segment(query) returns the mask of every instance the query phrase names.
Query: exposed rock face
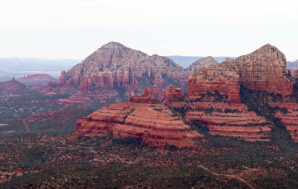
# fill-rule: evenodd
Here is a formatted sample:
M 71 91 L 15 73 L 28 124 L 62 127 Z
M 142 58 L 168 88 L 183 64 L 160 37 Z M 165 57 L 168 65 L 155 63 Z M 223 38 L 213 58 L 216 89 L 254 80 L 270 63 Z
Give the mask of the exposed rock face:
M 142 96 L 136 96 L 138 95 L 133 96 L 130 98 L 130 102 L 139 103 L 150 103 L 152 101 L 151 97 L 150 90 L 149 88 L 145 88 L 144 93 Z
M 238 103 L 207 102 L 175 102 L 168 105 L 178 109 L 184 109 L 185 113 L 185 118 L 187 122 L 194 124 L 200 123 L 203 126 L 208 128 L 208 133 L 212 135 L 222 136 L 227 137 L 233 137 L 241 139 L 248 141 L 269 141 L 271 132 L 271 125 L 266 121 L 264 117 L 257 116 L 255 112 L 249 111 L 246 105 Z
M 46 85 L 50 82 L 54 82 L 54 84 L 57 80 L 51 76 L 47 74 L 31 74 L 33 75 L 29 75 L 25 77 L 15 79 L 18 81 L 27 85 Z
M 209 56 L 208 57 L 202 58 L 198 60 L 193 63 L 188 67 L 187 68 L 186 70 L 190 72 L 191 73 L 193 73 L 197 71 L 202 68 L 206 68 L 212 65 L 220 64 L 213 58 L 214 57 Z
M 23 84 L 19 82 L 13 78 L 12 80 L 5 82 L 0 82 L 0 94 L 13 94 L 17 95 L 24 94 L 28 91 L 26 85 Z
M 183 94 L 181 88 L 176 88 L 172 85 L 171 85 L 167 87 L 166 92 L 166 100 L 164 101 L 169 102 L 180 101 L 182 100 L 184 95 Z
M 252 90 L 266 91 L 272 93 L 281 94 L 285 96 L 293 93 L 293 85 L 291 76 L 289 72 L 286 68 L 286 59 L 283 53 L 279 51 L 276 47 L 269 45 L 265 45 L 253 53 L 239 57 L 235 60 L 228 59 L 221 64 L 208 67 L 200 70 L 190 76 L 188 82 L 188 89 L 187 94 L 190 100 L 193 100 L 203 98 L 202 95 L 206 95 L 207 92 L 212 93 L 217 92 L 225 98 L 223 98 L 225 102 L 240 102 L 239 94 L 240 84 Z
M 293 90 L 290 74 L 286 67 L 287 62 L 284 54 L 275 47 L 269 44 L 264 46 L 250 54 L 242 56 L 236 59 L 235 63 L 237 66 L 241 85 L 252 90 L 256 90 L 265 91 L 278 94 L 287 95 L 292 94 Z
M 203 136 L 195 131 L 190 129 L 190 126 L 184 124 L 183 121 L 173 114 L 165 105 L 161 104 L 128 103 L 120 103 L 106 106 L 85 118 L 82 118 L 77 121 L 77 126 L 75 134 L 79 136 L 107 136 L 112 131 L 113 137 L 120 138 L 127 138 L 142 139 L 143 144 L 160 147 L 159 146 L 173 145 L 179 148 L 194 147 L 196 146 L 194 139 L 199 138 L 203 138 Z
M 283 53 L 279 51 L 276 47 L 270 45 L 266 45 L 250 54 L 242 56 L 234 60 L 228 59 L 220 64 L 201 69 L 189 77 L 188 84 L 187 97 L 188 101 L 181 105 L 173 103 L 169 106 L 176 106 L 185 110 L 186 120 L 194 124 L 198 122 L 209 128 L 209 134 L 232 137 L 238 137 L 248 141 L 269 141 L 271 130 L 272 125 L 267 122 L 264 117 L 257 116 L 254 112 L 248 110 L 247 106 L 240 103 L 240 98 L 239 94 L 241 85 L 251 90 L 265 91 L 271 93 L 280 94 L 286 99 L 293 94 L 293 79 L 286 67 L 286 59 Z M 277 114 L 276 117 L 280 118 L 283 124 L 290 132 L 293 139 L 297 141 L 297 133 L 293 131 L 297 130 L 296 110 L 290 108 L 288 114 Z M 297 107 L 293 103 L 291 107 Z M 286 103 L 282 103 L 281 107 Z
M 167 58 L 156 55 L 150 56 L 142 52 L 128 48 L 118 43 L 112 42 L 103 46 L 89 56 L 82 62 L 67 72 L 62 72 L 58 84 L 60 86 L 66 86 L 79 89 L 83 93 L 105 89 L 112 91 L 116 91 L 124 96 L 119 98 L 129 99 L 131 93 L 140 94 L 146 87 L 164 89 L 171 83 L 175 83 L 175 85 L 185 88 L 187 75 L 183 68 Z
M 218 65 L 211 66 L 207 68 L 203 68 L 198 71 L 190 76 L 188 80 L 188 86 L 187 95 L 190 101 L 191 100 L 204 99 L 207 94 L 213 93 L 213 94 L 217 93 L 223 97 L 222 101 L 238 103 L 240 102 L 239 91 L 240 90 L 239 75 L 237 74 L 237 70 L 234 64 L 230 61 L 226 61 Z

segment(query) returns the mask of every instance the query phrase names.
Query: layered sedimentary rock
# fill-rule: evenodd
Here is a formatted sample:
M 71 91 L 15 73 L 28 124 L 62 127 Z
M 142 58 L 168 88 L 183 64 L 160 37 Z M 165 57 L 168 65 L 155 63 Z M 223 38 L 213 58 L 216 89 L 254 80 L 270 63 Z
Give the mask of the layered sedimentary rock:
M 17 78 L 16 80 L 27 85 L 46 85 L 50 82 L 55 83 L 57 80 L 51 76 L 47 74 L 31 74 L 33 75 L 29 75 L 21 78 Z
M 220 95 L 225 96 L 225 102 L 240 102 L 239 93 L 240 85 L 252 90 L 266 91 L 270 93 L 282 94 L 284 96 L 289 95 L 293 93 L 293 83 L 290 72 L 286 69 L 286 59 L 283 53 L 281 52 L 275 47 L 268 44 L 250 54 L 242 56 L 234 60 L 229 59 L 220 64 L 201 69 L 189 77 L 187 94 L 190 100 L 194 100 L 202 98 L 202 95 L 206 95 L 208 92 L 213 93 L 218 92 Z
M 257 116 L 255 112 L 249 111 L 246 105 L 240 103 L 240 85 L 251 90 L 264 91 L 269 93 L 280 94 L 284 99 L 283 105 L 286 99 L 293 98 L 293 79 L 286 66 L 286 59 L 283 53 L 275 47 L 268 44 L 250 54 L 242 56 L 234 60 L 228 59 L 220 64 L 201 69 L 189 77 L 188 84 L 187 97 L 188 101 L 183 105 L 180 104 L 186 112 L 186 120 L 193 124 L 198 123 L 209 128 L 209 134 L 216 135 L 241 138 L 248 141 L 269 141 L 271 130 L 272 125 L 261 116 Z M 277 117 L 281 119 L 282 123 L 290 132 L 294 141 L 296 136 L 294 131 L 296 127 L 297 116 L 293 108 L 286 114 L 276 114 Z M 295 103 L 290 106 L 296 107 Z
M 67 72 L 62 72 L 58 82 L 59 87 L 64 87 L 63 86 L 76 88 L 87 95 L 88 91 L 95 91 L 105 89 L 112 91 L 115 90 L 122 94 L 122 98 L 128 99 L 131 93 L 139 94 L 143 91 L 145 87 L 155 87 L 161 91 L 167 87 L 170 83 L 174 83 L 180 87 L 185 88 L 187 75 L 183 68 L 167 58 L 156 55 L 150 56 L 142 52 L 128 48 L 118 43 L 112 42 L 103 46 L 89 56 L 81 63 L 77 65 Z M 156 98 L 161 98 L 164 96 L 156 94 Z
M 280 109 L 276 111 L 275 112 L 275 117 L 280 119 L 281 123 L 289 132 L 293 141 L 296 142 L 298 142 L 298 104 L 296 103 L 275 102 L 271 102 L 270 105 L 272 107 L 279 107 L 275 109 Z
M 246 105 L 238 103 L 209 102 L 173 102 L 168 105 L 172 107 L 185 112 L 185 118 L 188 123 L 193 124 L 200 124 L 204 127 L 208 128 L 208 133 L 212 135 L 227 137 L 233 137 L 241 139 L 248 141 L 269 141 L 271 132 L 271 125 L 266 121 L 264 117 L 257 116 L 255 112 L 249 111 Z
M 82 118 L 77 121 L 77 125 L 75 135 L 82 136 L 106 136 L 111 132 L 115 138 L 126 138 L 141 139 L 143 143 L 152 146 L 161 146 L 172 145 L 180 148 L 193 147 L 197 146 L 194 140 L 199 138 L 203 138 L 203 136 L 197 132 L 193 130 L 187 125 L 177 116 L 172 113 L 165 105 L 161 104 L 139 103 L 131 103 L 122 103 L 106 106 L 85 118 Z
M 198 60 L 193 63 L 188 67 L 187 68 L 186 70 L 190 72 L 191 73 L 193 73 L 197 71 L 202 68 L 208 68 L 209 66 L 219 64 L 213 57 L 209 56 L 207 57 L 205 57 Z
M 217 93 L 223 97 L 225 102 L 231 102 L 238 103 L 240 102 L 239 91 L 240 89 L 239 76 L 237 73 L 237 69 L 232 61 L 226 61 L 218 65 L 211 66 L 207 68 L 203 68 L 198 71 L 190 76 L 188 80 L 188 84 L 187 95 L 189 100 L 194 100 L 203 99 L 207 94 L 212 93 L 214 94 Z

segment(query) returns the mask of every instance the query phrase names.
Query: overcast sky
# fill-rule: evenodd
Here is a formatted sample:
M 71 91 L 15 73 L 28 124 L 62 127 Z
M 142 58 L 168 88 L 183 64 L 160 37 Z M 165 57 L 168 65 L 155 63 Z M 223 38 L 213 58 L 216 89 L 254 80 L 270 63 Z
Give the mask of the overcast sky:
M 83 59 L 102 45 L 110 41 L 116 41 L 134 49 L 141 50 L 149 54 L 171 55 L 208 56 L 239 56 L 250 52 L 268 43 L 276 46 L 287 55 L 288 60 L 298 59 L 298 0 L 292 0 L 1 0 L 0 9 L 0 57 L 35 57 Z

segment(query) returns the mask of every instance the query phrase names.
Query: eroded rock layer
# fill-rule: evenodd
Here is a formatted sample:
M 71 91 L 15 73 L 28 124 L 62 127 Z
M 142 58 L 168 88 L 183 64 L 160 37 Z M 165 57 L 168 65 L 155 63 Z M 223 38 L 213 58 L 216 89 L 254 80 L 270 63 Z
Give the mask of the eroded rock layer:
M 289 132 L 293 141 L 296 142 L 298 142 L 298 104 L 296 103 L 279 103 L 281 102 L 275 103 L 271 102 L 270 105 L 272 107 L 276 107 L 278 108 L 275 108 L 279 110 L 275 111 L 275 117 L 280 119 L 281 123 Z
M 160 146 L 173 145 L 179 148 L 194 147 L 196 146 L 195 139 L 202 138 L 204 136 L 193 130 L 187 125 L 177 116 L 172 113 L 165 105 L 161 104 L 131 103 L 120 103 L 103 107 L 103 108 L 93 113 L 86 118 L 82 118 L 77 121 L 77 126 L 75 134 L 81 136 L 106 136 L 111 132 L 115 138 L 128 138 L 141 139 L 144 144 L 155 146 Z
M 210 102 L 191 102 L 187 103 L 183 102 L 176 102 L 169 104 L 171 107 L 185 111 L 185 117 L 186 121 L 190 123 L 195 125 L 199 123 L 201 125 L 208 128 L 208 133 L 212 135 L 222 136 L 227 137 L 233 137 L 241 139 L 248 141 L 269 141 L 271 132 L 271 126 L 264 117 L 257 116 L 255 112 L 249 111 L 246 105 L 237 103 L 231 103 L 233 104 L 226 103 L 216 102 L 218 103 Z
M 240 85 L 252 90 L 266 91 L 270 93 L 280 94 L 284 96 L 291 95 L 293 92 L 293 80 L 290 73 L 286 67 L 286 59 L 283 53 L 275 47 L 268 44 L 250 54 L 242 56 L 234 60 L 229 59 L 218 65 L 211 66 L 207 68 L 204 68 L 194 73 L 189 77 L 187 94 L 190 100 L 194 100 L 199 99 L 208 92 L 211 93 L 217 92 L 221 95 L 227 97 L 223 100 L 226 102 L 240 102 L 239 92 L 240 88 Z

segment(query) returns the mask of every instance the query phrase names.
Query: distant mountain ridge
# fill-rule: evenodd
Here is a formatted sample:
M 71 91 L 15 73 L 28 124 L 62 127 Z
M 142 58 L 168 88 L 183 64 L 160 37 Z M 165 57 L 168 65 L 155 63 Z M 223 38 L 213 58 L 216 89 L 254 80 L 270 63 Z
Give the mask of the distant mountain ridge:
M 7 72 L 10 78 L 13 77 L 20 77 L 25 76 L 29 74 L 43 73 L 47 73 L 55 77 L 59 77 L 61 71 L 68 69 L 69 69 L 80 61 L 81 60 L 69 59 L 53 59 L 31 58 L 17 58 L 11 57 L 13 58 L 0 58 L 0 70 L 4 72 Z
M 180 56 L 176 55 L 178 56 L 168 56 L 168 58 L 169 58 L 180 65 L 184 68 L 187 68 L 188 67 L 195 62 L 203 58 L 206 58 L 203 56 Z M 216 61 L 220 63 L 221 62 L 225 60 L 226 58 L 235 59 L 235 57 L 230 57 L 226 56 L 228 57 L 222 56 L 224 57 L 213 57 Z
M 56 79 L 51 76 L 47 74 L 31 74 L 33 75 L 24 76 L 26 77 L 17 78 L 16 80 L 24 84 L 29 85 L 46 85 L 50 82 L 56 83 L 55 82 L 58 80 Z

